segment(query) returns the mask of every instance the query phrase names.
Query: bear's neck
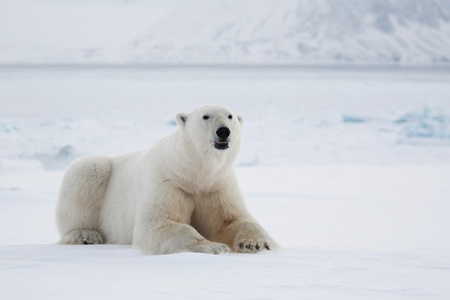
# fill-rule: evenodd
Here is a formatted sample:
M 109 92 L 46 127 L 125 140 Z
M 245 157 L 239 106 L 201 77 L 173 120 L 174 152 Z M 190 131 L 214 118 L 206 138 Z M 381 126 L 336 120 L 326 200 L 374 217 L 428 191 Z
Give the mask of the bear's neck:
M 174 149 L 175 153 L 171 157 L 171 163 L 170 161 L 172 176 L 176 176 L 180 188 L 191 194 L 200 192 L 205 193 L 214 192 L 225 187 L 228 181 L 228 178 L 233 171 L 233 167 L 234 159 L 231 152 L 223 153 L 218 153 L 215 149 L 211 149 L 202 154 L 197 152 L 191 141 L 185 137 L 177 137 Z

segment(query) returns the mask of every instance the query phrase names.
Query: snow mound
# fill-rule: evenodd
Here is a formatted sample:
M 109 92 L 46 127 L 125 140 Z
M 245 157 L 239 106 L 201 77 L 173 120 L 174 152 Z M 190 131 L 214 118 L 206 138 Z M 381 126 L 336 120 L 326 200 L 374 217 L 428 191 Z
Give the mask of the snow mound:
M 80 156 L 80 155 L 72 145 L 66 145 L 61 147 L 54 147 L 48 151 L 44 152 L 35 153 L 34 156 L 37 160 L 41 162 L 45 169 L 53 170 L 66 168 L 73 160 Z
M 347 123 L 364 123 L 371 120 L 370 119 L 370 118 L 362 116 L 354 115 L 350 115 L 344 114 L 342 117 L 342 122 Z
M 425 106 L 421 112 L 411 112 L 403 115 L 394 122 L 402 126 L 402 127 L 399 133 L 399 139 L 401 142 L 412 143 L 423 142 L 430 139 L 436 142 L 441 142 L 450 145 L 450 115 L 446 113 L 443 109 L 433 109 Z
M 0 133 L 4 133 L 9 134 L 9 133 L 18 132 L 19 130 L 16 125 L 7 123 L 8 122 L 1 122 L 0 125 Z

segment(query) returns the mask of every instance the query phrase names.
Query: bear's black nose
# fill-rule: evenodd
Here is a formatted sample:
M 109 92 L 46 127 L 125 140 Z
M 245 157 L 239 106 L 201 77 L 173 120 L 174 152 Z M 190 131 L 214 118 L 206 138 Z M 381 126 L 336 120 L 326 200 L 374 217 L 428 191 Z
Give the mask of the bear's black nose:
M 217 136 L 222 139 L 225 139 L 229 137 L 230 135 L 230 130 L 226 127 L 220 127 L 216 132 Z

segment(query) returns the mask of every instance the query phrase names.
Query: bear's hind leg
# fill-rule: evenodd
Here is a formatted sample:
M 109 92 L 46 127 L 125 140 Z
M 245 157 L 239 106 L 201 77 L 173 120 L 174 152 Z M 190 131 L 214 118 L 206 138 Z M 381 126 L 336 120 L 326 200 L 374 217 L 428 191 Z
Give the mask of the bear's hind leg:
M 111 169 L 109 158 L 101 156 L 88 156 L 79 159 L 70 165 L 64 177 L 60 191 L 56 213 L 58 229 L 62 237 L 60 241 L 61 244 L 99 244 L 104 242 L 104 237 L 102 237 L 99 231 L 100 210 L 108 183 Z

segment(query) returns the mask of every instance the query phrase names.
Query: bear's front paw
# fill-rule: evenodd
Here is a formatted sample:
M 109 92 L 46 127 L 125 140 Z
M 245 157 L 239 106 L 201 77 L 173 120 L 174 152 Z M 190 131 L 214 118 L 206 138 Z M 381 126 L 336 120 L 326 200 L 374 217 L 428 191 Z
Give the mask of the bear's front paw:
M 270 241 L 265 240 L 251 239 L 241 239 L 243 240 L 239 240 L 235 246 L 235 251 L 241 253 L 255 253 L 264 250 L 273 250 L 275 247 L 274 243 Z
M 273 250 L 276 248 L 276 244 L 266 232 L 262 228 L 260 225 L 254 222 L 242 222 L 239 226 L 238 230 L 233 243 L 233 251 L 240 253 L 254 253 L 265 250 Z
M 217 243 L 204 240 L 202 242 L 201 240 L 198 244 L 191 246 L 188 250 L 188 251 L 193 252 L 205 253 L 212 254 L 218 254 L 227 253 L 231 251 L 231 249 L 226 245 L 221 243 Z

